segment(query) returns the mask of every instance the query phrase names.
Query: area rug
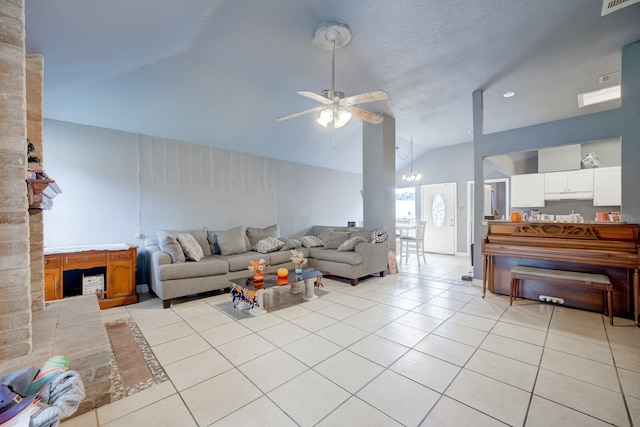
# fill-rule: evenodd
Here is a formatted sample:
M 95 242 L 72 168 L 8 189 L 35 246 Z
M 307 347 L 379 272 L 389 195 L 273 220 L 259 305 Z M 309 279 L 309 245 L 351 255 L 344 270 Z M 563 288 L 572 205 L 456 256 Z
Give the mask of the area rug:
M 111 363 L 112 373 L 112 402 L 168 380 L 168 376 L 157 360 L 146 340 L 135 323 L 129 319 L 106 323 L 105 325 L 112 347 Z

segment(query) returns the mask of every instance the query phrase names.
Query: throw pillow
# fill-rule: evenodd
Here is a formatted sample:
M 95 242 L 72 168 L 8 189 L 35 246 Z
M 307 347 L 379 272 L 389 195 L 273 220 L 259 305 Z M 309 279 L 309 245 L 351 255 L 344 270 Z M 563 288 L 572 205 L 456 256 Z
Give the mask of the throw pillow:
M 197 241 L 191 234 L 187 233 L 182 233 L 177 235 L 177 240 L 184 252 L 188 259 L 195 261 L 200 261 L 204 257 L 202 248 Z
M 246 232 L 250 242 L 250 247 L 254 247 L 261 240 L 269 237 L 280 238 L 280 230 L 278 224 L 275 224 L 268 227 L 262 228 L 251 227 L 247 227 Z
M 336 249 L 350 237 L 350 232 L 330 231 L 323 240 L 325 248 L 330 249 Z
M 360 237 L 356 236 L 347 240 L 343 243 L 337 248 L 337 251 L 354 251 L 357 244 L 362 242 L 366 242 L 366 240 Z
M 381 243 L 386 241 L 388 237 L 388 235 L 387 231 L 381 229 L 377 229 L 371 232 L 371 243 Z
M 267 253 L 276 251 L 283 247 L 285 243 L 273 237 L 267 237 L 267 238 L 260 240 L 255 246 L 254 250 L 260 253 L 266 254 Z
M 182 247 L 174 237 L 168 234 L 163 230 L 159 230 L 157 234 L 161 250 L 169 254 L 172 260 L 172 263 L 181 263 L 185 262 L 185 256 Z
M 208 256 L 212 255 L 211 250 L 207 236 L 207 230 L 204 228 L 200 229 L 176 230 L 161 230 L 177 239 L 177 234 L 187 233 L 193 236 L 197 242 L 201 247 L 203 251 L 204 256 Z
M 230 255 L 242 253 L 246 253 L 247 249 L 244 238 L 243 227 L 239 226 L 228 230 L 216 232 L 215 238 L 220 250 L 221 255 Z
M 294 240 L 284 237 L 280 237 L 277 239 L 281 241 L 285 244 L 284 245 L 280 250 L 289 250 L 294 249 L 298 246 Z
M 324 245 L 323 241 L 319 238 L 315 236 L 302 236 L 300 240 L 301 240 L 302 246 L 309 248 L 314 247 L 319 247 Z

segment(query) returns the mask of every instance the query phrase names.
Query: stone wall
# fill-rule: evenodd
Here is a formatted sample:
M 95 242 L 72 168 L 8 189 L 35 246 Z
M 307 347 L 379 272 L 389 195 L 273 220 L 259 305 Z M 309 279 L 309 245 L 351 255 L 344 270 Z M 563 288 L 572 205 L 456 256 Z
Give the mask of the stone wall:
M 30 353 L 32 346 L 32 319 L 30 285 L 30 257 L 29 224 L 25 178 L 26 170 L 26 84 L 25 30 L 24 0 L 4 0 L 0 13 L 0 91 L 3 95 L 0 99 L 0 179 L 4 183 L 0 187 L 0 361 Z
M 43 79 L 43 57 L 39 54 L 28 54 L 26 58 L 26 98 L 27 120 L 27 138 L 35 145 L 35 150 L 32 154 L 40 158 L 42 165 L 44 160 L 42 155 L 43 149 L 42 133 L 43 125 L 42 105 Z M 44 309 L 44 239 L 43 212 L 39 209 L 29 209 L 29 216 L 30 253 L 31 295 L 31 306 L 33 311 L 38 311 Z

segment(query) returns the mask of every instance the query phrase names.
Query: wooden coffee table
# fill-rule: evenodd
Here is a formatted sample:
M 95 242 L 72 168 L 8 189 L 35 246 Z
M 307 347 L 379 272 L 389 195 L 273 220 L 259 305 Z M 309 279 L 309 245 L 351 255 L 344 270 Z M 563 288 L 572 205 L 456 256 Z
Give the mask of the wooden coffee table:
M 230 280 L 232 287 L 232 295 L 235 308 L 244 310 L 255 316 L 267 313 L 267 311 L 264 305 L 264 296 L 272 293 L 274 289 L 284 286 L 291 286 L 291 293 L 299 293 L 298 287 L 304 282 L 304 291 L 303 300 L 308 301 L 318 297 L 314 293 L 314 288 L 321 285 L 322 272 L 314 269 L 310 269 L 298 274 L 292 272 L 286 277 L 279 278 L 274 274 L 269 274 L 265 275 L 264 281 L 259 283 L 254 282 L 253 277 L 242 277 Z

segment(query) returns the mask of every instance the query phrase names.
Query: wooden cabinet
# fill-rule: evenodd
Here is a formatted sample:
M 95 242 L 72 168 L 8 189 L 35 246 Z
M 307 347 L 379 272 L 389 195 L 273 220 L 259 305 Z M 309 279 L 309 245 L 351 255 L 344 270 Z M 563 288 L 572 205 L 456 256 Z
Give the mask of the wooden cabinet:
M 60 264 L 60 257 L 56 255 L 48 255 L 44 257 L 44 273 L 45 295 L 45 301 L 60 299 L 63 297 L 62 288 L 62 272 Z
M 594 183 L 593 206 L 621 206 L 621 166 L 616 166 L 612 167 L 597 168 L 593 170 L 594 176 Z
M 576 170 L 546 173 L 544 175 L 544 186 L 545 200 L 562 200 L 593 199 L 593 169 L 583 169 L 581 170 Z
M 538 173 L 532 174 L 515 175 L 511 176 L 511 207 L 545 207 L 544 186 L 544 174 Z
M 104 245 L 93 247 L 56 248 L 46 249 L 44 269 L 45 281 L 45 301 L 59 299 L 68 294 L 72 284 L 64 282 L 65 272 L 80 271 L 103 268 L 105 273 L 105 286 L 104 293 L 99 299 L 99 305 L 103 309 L 119 305 L 124 305 L 138 302 L 136 287 L 137 247 L 125 245 Z

